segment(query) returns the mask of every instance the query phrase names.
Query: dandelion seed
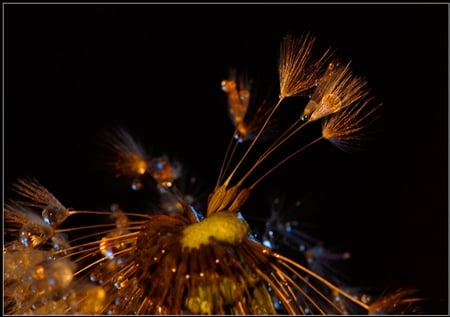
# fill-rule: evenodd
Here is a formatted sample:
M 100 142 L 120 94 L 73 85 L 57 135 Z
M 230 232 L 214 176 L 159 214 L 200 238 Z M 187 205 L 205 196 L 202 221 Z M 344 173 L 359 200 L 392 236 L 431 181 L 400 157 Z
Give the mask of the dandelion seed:
M 335 114 L 325 118 L 322 124 L 322 136 L 334 145 L 342 150 L 347 151 L 353 149 L 357 146 L 361 145 L 363 138 L 378 118 L 377 110 L 382 105 L 377 105 L 372 107 L 371 103 L 372 99 L 366 99 Z
M 180 162 L 171 162 L 166 155 L 150 158 L 142 146 L 133 138 L 129 132 L 124 129 L 120 129 L 115 133 L 105 133 L 106 147 L 113 153 L 113 159 L 107 163 L 116 172 L 115 177 L 121 177 L 123 176 L 131 178 L 131 188 L 136 191 L 140 191 L 143 187 L 142 177 L 146 174 L 150 175 L 158 185 L 167 188 L 172 186 L 174 181 L 180 177 L 182 168 Z
M 403 314 L 420 313 L 418 308 L 417 303 L 423 300 L 423 298 L 416 297 L 412 297 L 413 294 L 417 293 L 417 290 L 411 289 L 398 289 L 383 296 L 372 302 L 369 307 L 369 314 L 373 315 L 394 314 L 398 315 Z
M 302 95 L 315 87 L 320 73 L 325 62 L 331 55 L 329 50 L 324 53 L 318 60 L 312 60 L 312 51 L 316 39 L 312 34 L 307 33 L 301 37 L 297 38 L 290 34 L 286 35 L 283 39 L 280 52 L 279 68 L 280 98 Z
M 228 79 L 222 81 L 222 90 L 227 94 L 228 108 L 231 119 L 236 129 L 234 137 L 239 143 L 254 139 L 260 129 L 272 110 L 273 100 L 267 95 L 260 94 L 256 84 L 251 82 L 247 75 L 243 75 L 239 76 L 236 69 L 232 69 Z M 271 127 L 266 127 L 266 135 L 270 134 Z M 271 120 L 273 126 L 276 123 Z
M 242 125 L 247 112 L 250 98 L 250 94 L 251 86 L 250 82 L 246 77 L 237 78 L 236 71 L 232 70 L 230 73 L 230 78 L 221 82 L 222 89 L 227 95 L 228 103 L 228 107 L 230 116 L 238 131 L 241 129 L 245 129 Z
M 365 88 L 367 82 L 363 79 L 352 75 L 350 68 L 350 63 L 342 65 L 338 62 L 331 62 L 328 67 L 328 68 L 318 81 L 318 86 L 312 95 L 310 100 L 307 104 L 301 116 L 304 121 L 308 120 L 313 121 L 317 120 L 337 112 L 351 105 L 367 96 L 368 92 Z
M 13 189 L 26 200 L 22 200 L 18 203 L 27 206 L 40 209 L 43 219 L 46 224 L 54 227 L 62 223 L 69 215 L 69 210 L 65 207 L 43 186 L 36 180 L 31 178 L 29 179 L 18 179 L 13 185 Z
M 10 202 L 5 205 L 4 212 L 5 221 L 8 225 L 7 230 L 9 230 L 11 234 L 17 238 L 17 241 L 11 242 L 8 248 L 13 249 L 21 248 L 17 245 L 21 245 L 27 248 L 34 248 L 41 245 L 51 238 L 54 233 L 53 228 L 43 221 L 44 220 L 32 210 L 15 202 Z
M 110 166 L 115 173 L 116 178 L 124 176 L 134 178 L 141 176 L 147 171 L 149 158 L 146 152 L 140 144 L 124 129 L 119 129 L 114 132 L 105 133 L 106 147 L 109 148 L 112 153 L 112 159 L 105 163 Z

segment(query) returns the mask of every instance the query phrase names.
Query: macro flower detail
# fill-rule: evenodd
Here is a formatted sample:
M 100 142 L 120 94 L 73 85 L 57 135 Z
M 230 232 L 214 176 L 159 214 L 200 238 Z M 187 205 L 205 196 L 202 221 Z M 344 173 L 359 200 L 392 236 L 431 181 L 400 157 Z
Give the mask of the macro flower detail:
M 282 40 L 278 72 L 279 85 L 278 98 L 255 98 L 256 91 L 252 81 L 233 70 L 220 84 L 227 101 L 228 112 L 235 129 L 225 155 L 216 185 L 209 193 L 203 208 L 195 204 L 197 199 L 178 185 L 184 174 L 181 164 L 165 155 L 152 156 L 124 129 L 105 135 L 105 146 L 110 152 L 109 161 L 105 163 L 115 177 L 125 179 L 133 191 L 157 193 L 158 199 L 146 210 L 128 211 L 113 200 L 109 210 L 81 210 L 66 207 L 43 185 L 33 179 L 18 179 L 13 188 L 20 198 L 8 200 L 4 206 L 6 240 L 4 244 L 4 298 L 6 314 L 104 314 L 115 315 L 148 314 L 228 314 L 232 315 L 283 314 L 358 314 L 400 312 L 415 312 L 414 290 L 402 290 L 379 297 L 353 290 L 338 279 L 327 275 L 326 264 L 351 258 L 349 252 L 333 252 L 303 230 L 299 224 L 283 217 L 280 205 L 275 205 L 261 235 L 246 221 L 247 202 L 254 192 L 255 187 L 287 161 L 321 140 L 325 140 L 346 151 L 364 137 L 364 133 L 375 121 L 379 107 L 369 95 L 365 80 L 354 75 L 349 64 L 340 64 L 328 50 L 315 60 L 312 55 L 315 39 L 311 33 L 296 38 L 289 34 Z M 268 166 L 264 164 L 273 153 L 282 149 L 282 145 L 317 123 L 322 133 L 309 141 L 295 143 L 296 149 L 282 153 L 282 159 Z M 301 109 L 290 109 L 293 119 L 286 127 L 276 114 L 288 98 L 299 104 L 306 103 Z M 284 254 L 281 245 L 287 245 L 297 252 L 295 258 Z M 271 132 L 276 121 L 277 132 L 268 143 L 264 135 Z

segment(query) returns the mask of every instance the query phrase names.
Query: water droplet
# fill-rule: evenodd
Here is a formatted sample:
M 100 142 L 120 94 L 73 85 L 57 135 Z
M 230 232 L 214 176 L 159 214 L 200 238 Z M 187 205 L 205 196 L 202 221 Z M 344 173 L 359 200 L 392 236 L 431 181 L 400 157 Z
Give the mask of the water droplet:
M 53 207 L 47 206 L 42 212 L 42 217 L 45 223 L 53 227 L 55 227 L 59 225 L 65 221 L 65 220 L 69 215 L 69 210 L 64 208 L 57 207 Z
M 361 301 L 366 304 L 368 304 L 371 300 L 370 296 L 366 294 L 363 294 L 361 297 Z
M 134 179 L 132 182 L 131 186 L 132 190 L 136 191 L 140 191 L 143 187 L 143 183 L 138 179 Z
M 286 223 L 285 221 L 284 228 L 287 233 L 291 233 L 292 231 L 292 226 L 290 221 L 287 221 Z
M 120 289 L 126 286 L 128 281 L 125 276 L 124 274 L 119 274 L 114 278 L 113 282 L 114 286 L 118 289 Z
M 67 260 L 62 260 L 54 262 L 48 269 L 46 275 L 47 279 L 47 283 L 57 289 L 61 288 L 65 288 L 69 286 L 73 279 L 73 271 L 74 267 L 73 263 Z
M 45 270 L 43 266 L 42 265 L 38 265 L 32 269 L 31 276 L 34 280 L 40 280 L 44 279 L 45 275 Z
M 70 247 L 70 243 L 67 241 L 66 237 L 62 234 L 56 234 L 51 238 L 53 247 L 56 250 L 62 250 L 66 249 Z
M 239 90 L 239 94 L 240 100 L 244 102 L 245 103 L 247 103 L 250 97 L 250 93 L 249 90 L 245 89 L 244 89 L 240 91 Z
M 115 223 L 118 229 L 119 228 L 123 228 L 128 226 L 129 220 L 128 222 L 128 217 L 123 214 L 116 218 L 116 220 Z
M 50 227 L 46 227 L 46 226 L 34 223 L 26 223 L 21 227 L 19 234 L 19 240 L 25 247 L 30 248 L 34 248 L 46 241 L 52 236 L 53 232 Z
M 345 260 L 350 258 L 351 257 L 351 253 L 349 252 L 344 252 L 342 255 L 342 259 L 344 259 Z
M 104 283 L 103 282 L 103 274 L 98 270 L 93 272 L 89 275 L 90 282 L 98 282 L 100 284 Z
M 109 236 L 106 236 L 101 239 L 99 246 L 99 248 L 102 254 L 103 255 L 108 258 L 112 260 L 115 256 L 118 251 L 123 249 L 126 247 L 124 243 L 113 235 Z
M 281 301 L 275 298 L 274 301 L 274 306 L 276 310 L 279 310 L 283 308 L 282 303 Z
M 106 298 L 106 291 L 101 286 L 97 286 L 86 290 L 83 297 L 79 305 L 81 314 L 97 314 L 101 312 L 101 310 L 104 306 L 104 302 Z
M 272 241 L 266 240 L 268 239 L 263 239 L 263 244 L 264 246 L 269 248 L 273 248 L 273 246 L 271 242 Z
M 111 203 L 110 210 L 113 212 L 117 212 L 121 210 L 119 204 L 117 203 L 113 203 L 112 205 Z
M 236 82 L 233 80 L 223 80 L 221 83 L 221 87 L 224 92 L 227 93 L 236 88 Z
M 170 164 L 168 160 L 164 158 L 156 158 L 151 161 L 149 169 L 151 174 L 156 181 L 160 184 L 166 187 L 171 187 L 174 180 L 179 176 L 179 172 L 176 165 Z

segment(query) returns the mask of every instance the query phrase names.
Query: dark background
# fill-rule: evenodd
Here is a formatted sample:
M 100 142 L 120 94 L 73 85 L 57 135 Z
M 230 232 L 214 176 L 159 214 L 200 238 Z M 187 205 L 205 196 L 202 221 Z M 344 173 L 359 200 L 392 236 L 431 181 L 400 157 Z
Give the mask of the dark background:
M 322 143 L 286 165 L 258 186 L 242 213 L 252 219 L 262 215 L 271 192 L 285 192 L 293 199 L 306 199 L 319 233 L 331 246 L 351 251 L 352 257 L 346 269 L 356 285 L 371 286 L 379 290 L 401 287 L 418 288 L 430 301 L 425 307 L 425 313 L 443 314 L 447 313 L 448 283 L 448 147 L 448 5 L 418 4 L 375 5 L 363 4 L 332 4 L 170 5 L 4 4 L 4 179 L 6 188 L 17 177 L 32 176 L 48 187 L 64 204 L 77 208 L 104 208 L 117 197 L 114 193 L 115 180 L 106 174 L 99 161 L 98 134 L 104 129 L 125 127 L 155 155 L 164 153 L 181 161 L 189 173 L 196 175 L 203 191 L 207 193 L 214 184 L 232 129 L 220 84 L 233 65 L 268 78 L 275 73 L 280 38 L 288 32 L 299 34 L 310 30 L 318 39 L 318 45 L 334 47 L 343 58 L 352 60 L 355 73 L 366 77 L 378 100 L 384 103 L 377 139 L 363 153 L 347 154 L 337 151 L 329 143 Z

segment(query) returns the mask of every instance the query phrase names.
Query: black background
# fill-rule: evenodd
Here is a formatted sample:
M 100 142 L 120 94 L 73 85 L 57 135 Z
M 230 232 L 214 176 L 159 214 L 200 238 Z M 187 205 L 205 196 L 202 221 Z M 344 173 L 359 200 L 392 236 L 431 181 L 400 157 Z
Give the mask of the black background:
M 104 128 L 125 127 L 155 155 L 165 153 L 180 160 L 189 172 L 197 176 L 204 191 L 208 192 L 215 181 L 232 129 L 219 83 L 233 66 L 268 77 L 275 71 L 280 38 L 288 32 L 299 34 L 310 30 L 318 39 L 319 45 L 334 47 L 343 58 L 352 60 L 355 73 L 366 77 L 378 100 L 384 102 L 378 138 L 365 153 L 343 154 L 324 142 L 286 165 L 257 188 L 243 211 L 251 219 L 268 203 L 267 197 L 270 192 L 287 192 L 292 199 L 307 197 L 323 238 L 331 245 L 353 252 L 347 270 L 356 284 L 378 288 L 414 287 L 431 300 L 426 313 L 442 314 L 447 312 L 448 256 L 447 154 L 448 116 L 448 6 L 444 4 L 284 4 L 190 4 L 4 4 L 4 180 L 7 187 L 16 177 L 33 176 L 49 188 L 64 204 L 78 208 L 103 208 L 118 196 L 111 196 L 114 180 L 105 175 L 98 160 L 98 134 Z

